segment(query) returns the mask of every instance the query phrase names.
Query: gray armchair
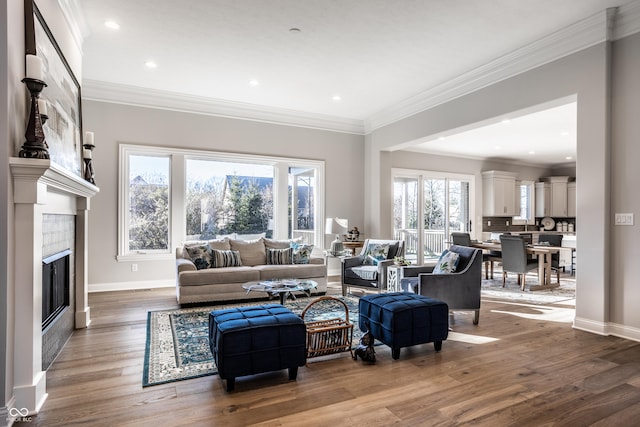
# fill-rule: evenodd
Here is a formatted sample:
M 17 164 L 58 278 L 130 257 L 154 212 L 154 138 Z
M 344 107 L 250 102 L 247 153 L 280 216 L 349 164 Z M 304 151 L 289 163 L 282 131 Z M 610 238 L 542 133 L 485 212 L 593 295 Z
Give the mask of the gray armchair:
M 459 254 L 459 261 L 455 273 L 441 274 L 424 273 L 417 269 L 412 272 L 419 272 L 418 280 L 402 279 L 408 284 L 415 284 L 413 288 L 407 290 L 417 292 L 422 295 L 446 302 L 450 310 L 455 311 L 474 310 L 473 324 L 477 325 L 479 321 L 481 298 L 482 270 L 482 250 L 474 248 L 456 245 L 452 245 L 449 250 Z M 404 273 L 406 277 L 411 274 L 411 270 Z
M 343 296 L 347 295 L 348 288 L 353 287 L 376 289 L 379 293 L 386 288 L 387 280 L 387 267 L 393 264 L 393 258 L 396 256 L 404 256 L 404 241 L 400 240 L 388 240 L 366 239 L 360 254 L 356 256 L 343 258 L 341 268 L 341 272 L 342 292 Z M 389 250 L 385 260 L 377 262 L 377 265 L 367 265 L 365 261 L 370 245 L 377 244 L 389 244 Z

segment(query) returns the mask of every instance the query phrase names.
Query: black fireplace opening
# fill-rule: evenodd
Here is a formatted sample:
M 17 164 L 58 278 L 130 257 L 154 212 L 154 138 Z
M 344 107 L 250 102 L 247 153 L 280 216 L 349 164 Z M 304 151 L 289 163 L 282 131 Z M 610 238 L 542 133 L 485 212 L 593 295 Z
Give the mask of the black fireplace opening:
M 43 259 L 42 301 L 42 330 L 46 329 L 62 313 L 70 306 L 70 294 L 69 290 L 70 278 L 70 256 L 72 252 L 69 248 Z

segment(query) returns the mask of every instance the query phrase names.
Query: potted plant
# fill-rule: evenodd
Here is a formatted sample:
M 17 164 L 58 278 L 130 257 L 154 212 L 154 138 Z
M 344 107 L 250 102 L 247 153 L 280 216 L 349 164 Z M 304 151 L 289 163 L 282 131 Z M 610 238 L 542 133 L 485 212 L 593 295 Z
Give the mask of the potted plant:
M 396 256 L 393 260 L 394 261 L 394 265 L 399 266 L 407 266 L 411 264 L 410 261 L 406 260 L 404 257 L 400 256 Z

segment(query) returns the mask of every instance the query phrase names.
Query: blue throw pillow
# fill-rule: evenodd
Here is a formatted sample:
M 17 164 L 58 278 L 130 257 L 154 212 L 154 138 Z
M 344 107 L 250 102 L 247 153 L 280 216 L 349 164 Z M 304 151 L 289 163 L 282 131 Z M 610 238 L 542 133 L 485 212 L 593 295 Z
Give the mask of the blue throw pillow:
M 291 242 L 290 246 L 293 250 L 293 264 L 308 264 L 314 245 L 301 244 L 296 242 Z

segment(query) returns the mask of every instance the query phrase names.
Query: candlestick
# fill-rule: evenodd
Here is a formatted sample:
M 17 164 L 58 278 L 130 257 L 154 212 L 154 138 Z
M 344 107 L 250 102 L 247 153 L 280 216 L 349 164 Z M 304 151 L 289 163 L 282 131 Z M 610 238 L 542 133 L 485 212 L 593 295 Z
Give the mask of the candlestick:
M 91 134 L 91 139 L 90 137 L 91 144 L 85 143 L 90 140 L 85 137 L 84 151 L 83 149 L 84 172 L 84 179 L 89 182 L 95 185 L 95 173 L 93 168 L 92 159 L 92 152 L 95 147 L 93 144 L 93 133 L 88 131 L 85 135 Z
M 25 135 L 26 140 L 19 153 L 19 157 L 24 158 L 50 159 L 49 154 L 42 126 L 42 118 L 39 111 L 38 104 L 38 99 L 43 88 L 47 86 L 45 82 L 39 79 L 35 79 L 27 77 L 22 80 L 26 85 L 30 92 L 31 96 L 31 105 L 29 119 Z

